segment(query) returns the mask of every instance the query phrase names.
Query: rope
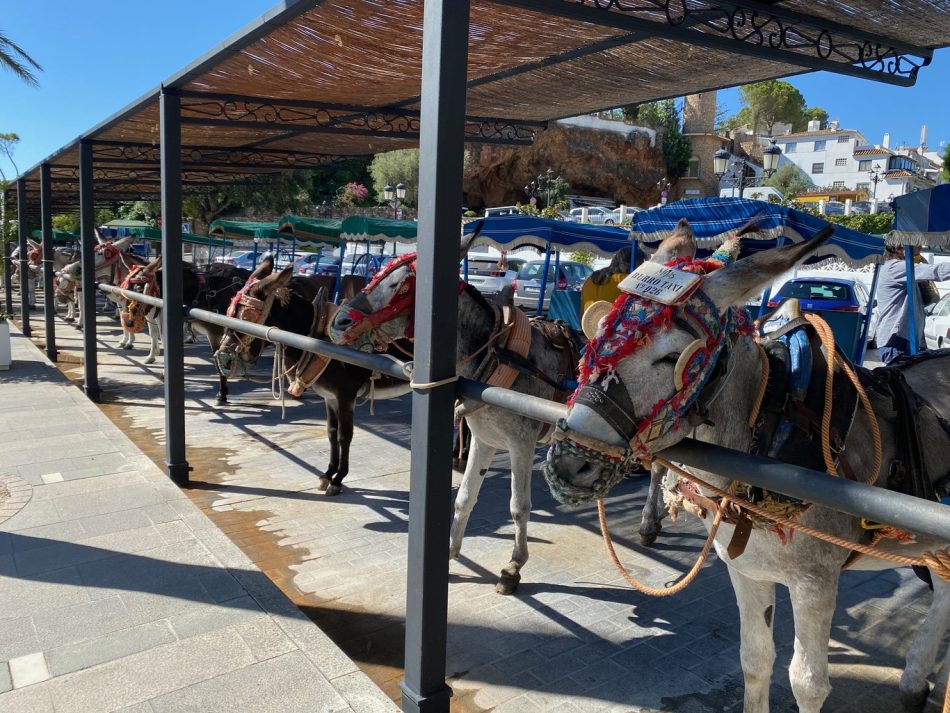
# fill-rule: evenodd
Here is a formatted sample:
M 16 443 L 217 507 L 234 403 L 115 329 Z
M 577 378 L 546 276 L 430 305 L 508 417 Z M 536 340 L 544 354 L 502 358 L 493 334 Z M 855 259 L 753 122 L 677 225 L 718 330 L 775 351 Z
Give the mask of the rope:
M 732 487 L 727 491 L 712 485 L 664 459 L 657 457 L 655 461 L 693 483 L 726 498 L 732 499 L 744 509 L 758 516 L 780 525 L 803 533 L 829 543 L 898 564 L 927 567 L 944 579 L 950 581 L 950 547 L 934 552 L 925 552 L 919 557 L 911 557 L 879 550 L 873 547 L 854 542 L 828 534 L 814 528 L 801 524 L 795 520 L 780 516 L 764 508 L 740 498 L 735 498 Z
M 272 398 L 280 400 L 281 406 L 281 417 L 283 421 L 286 416 L 285 396 L 284 387 L 284 378 L 286 375 L 284 368 L 285 355 L 284 350 L 284 345 L 278 343 L 274 343 L 275 352 L 272 369 L 271 382 Z M 268 333 L 274 328 L 268 328 Z
M 418 390 L 428 390 L 436 388 L 440 386 L 456 382 L 461 378 L 457 374 L 450 377 L 432 382 L 424 382 L 420 383 L 413 380 L 409 384 L 411 389 Z
M 616 553 L 610 536 L 603 499 L 597 500 L 598 516 L 601 532 L 608 554 L 616 569 L 628 584 L 638 591 L 649 596 L 660 597 L 672 596 L 682 591 L 693 582 L 704 564 L 713 546 L 728 500 L 728 495 L 722 502 L 716 513 L 702 550 L 692 568 L 678 582 L 663 588 L 656 588 L 641 583 L 632 577 L 620 561 Z M 729 492 L 733 493 L 737 486 L 737 481 L 732 481 L 729 486 Z
M 767 354 L 764 348 L 756 341 L 762 369 L 760 381 L 752 410 L 747 424 L 749 428 L 754 428 L 758 418 L 767 390 L 770 371 L 770 367 Z

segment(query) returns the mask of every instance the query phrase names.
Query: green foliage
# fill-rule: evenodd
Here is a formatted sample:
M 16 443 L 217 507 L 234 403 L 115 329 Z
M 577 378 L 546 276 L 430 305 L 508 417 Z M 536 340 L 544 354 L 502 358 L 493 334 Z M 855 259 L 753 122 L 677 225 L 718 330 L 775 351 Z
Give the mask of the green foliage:
M 784 195 L 787 200 L 807 191 L 814 186 L 812 181 L 802 170 L 792 163 L 786 163 L 777 169 L 773 175 L 764 181 L 762 185 L 776 188 Z
M 17 44 L 2 32 L 0 32 L 0 66 L 10 71 L 27 84 L 34 87 L 39 85 L 34 71 L 42 71 L 42 67 Z
M 829 115 L 827 111 L 820 107 L 809 107 L 804 110 L 800 121 L 793 125 L 793 131 L 802 131 L 806 129 L 809 121 L 816 120 L 820 122 L 820 128 L 823 129 L 827 126 Z
M 583 264 L 589 267 L 593 267 L 595 260 L 595 256 L 593 253 L 586 251 L 575 251 L 570 254 L 569 260 Z
M 559 220 L 563 220 L 563 216 L 559 213 L 568 209 L 568 202 L 565 200 L 559 200 L 548 207 L 538 208 L 537 205 L 516 203 L 516 206 L 526 215 L 537 217 Z
M 158 216 L 161 214 L 161 203 L 158 201 L 130 201 L 117 204 L 115 213 L 116 217 L 122 219 L 144 221 L 155 227 Z
M 369 186 L 372 181 L 369 169 L 372 161 L 372 156 L 361 156 L 334 162 L 328 165 L 309 170 L 310 179 L 309 194 L 313 205 L 331 204 L 334 200 L 340 187 L 350 183 L 358 183 Z
M 837 215 L 825 216 L 828 221 L 834 223 L 866 233 L 879 235 L 887 233 L 892 229 L 894 214 L 891 212 L 881 212 L 874 214 L 853 214 L 849 216 Z
M 402 149 L 376 155 L 373 159 L 370 168 L 372 183 L 379 202 L 384 202 L 384 189 L 386 185 L 394 186 L 400 182 L 406 184 L 406 196 L 403 202 L 413 206 L 418 205 L 419 159 L 419 149 Z
M 743 100 L 749 108 L 752 128 L 756 133 L 759 126 L 765 126 L 767 135 L 771 135 L 774 124 L 778 122 L 788 123 L 794 125 L 800 123 L 805 109 L 805 101 L 799 90 L 789 83 L 779 80 L 770 80 L 741 86 L 740 91 Z
M 299 170 L 263 177 L 251 184 L 214 187 L 209 187 L 187 195 L 183 200 L 183 214 L 208 224 L 229 210 L 241 208 L 277 213 L 298 212 L 311 204 L 309 192 L 311 178 L 309 170 Z
M 942 159 L 941 175 L 944 180 L 950 182 L 950 145 L 946 146 Z
M 54 230 L 62 231 L 77 234 L 79 233 L 80 223 L 78 212 L 66 214 L 56 215 L 52 217 L 52 226 Z
M 625 108 L 625 117 L 628 113 L 636 123 L 664 131 L 661 146 L 667 165 L 667 175 L 672 178 L 677 178 L 686 172 L 692 152 L 691 140 L 682 134 L 680 116 L 673 98 Z

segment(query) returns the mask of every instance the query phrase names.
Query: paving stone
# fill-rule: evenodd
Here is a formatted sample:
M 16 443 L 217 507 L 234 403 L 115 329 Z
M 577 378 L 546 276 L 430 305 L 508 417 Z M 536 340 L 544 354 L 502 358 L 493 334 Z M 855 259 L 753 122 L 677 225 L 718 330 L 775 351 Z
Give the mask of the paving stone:
M 125 629 L 92 639 L 51 649 L 46 652 L 49 669 L 53 676 L 59 676 L 107 662 L 112 661 L 175 641 L 176 637 L 166 621 L 158 621 Z
M 9 667 L 6 661 L 0 661 L 0 694 L 4 693 L 12 689 L 13 685 Z
M 55 713 L 51 696 L 47 684 L 39 684 L 24 688 L 12 690 L 0 695 L 0 713 Z
M 14 688 L 23 688 L 50 679 L 50 673 L 43 652 L 35 652 L 10 659 L 8 663 Z
M 40 650 L 41 648 L 31 617 L 21 617 L 21 618 L 0 620 L 0 661 L 4 661 Z
M 203 586 L 216 602 L 222 602 L 234 599 L 244 594 L 245 591 L 235 578 L 226 570 L 218 570 L 201 574 L 200 581 Z
M 280 628 L 271 617 L 267 616 L 244 621 L 234 625 L 233 629 L 237 631 L 254 656 L 258 661 L 276 657 L 289 652 L 296 650 L 296 646 Z
M 169 618 L 169 623 L 179 639 L 183 639 L 230 626 L 260 617 L 263 613 L 254 600 L 246 595 L 215 606 L 206 606 L 196 611 Z

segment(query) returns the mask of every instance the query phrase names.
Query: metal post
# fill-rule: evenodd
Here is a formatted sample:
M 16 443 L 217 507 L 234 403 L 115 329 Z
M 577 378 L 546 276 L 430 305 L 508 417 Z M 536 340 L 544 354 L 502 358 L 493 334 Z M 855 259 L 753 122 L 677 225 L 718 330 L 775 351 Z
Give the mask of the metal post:
M 51 361 L 56 361 L 55 330 L 55 308 L 53 264 L 54 252 L 54 239 L 52 225 L 51 173 L 49 164 L 43 162 L 41 166 L 40 183 L 41 226 L 43 238 L 42 249 L 43 280 L 44 292 L 44 322 L 46 354 Z
M 4 230 L 2 234 L 3 242 L 4 274 L 5 310 L 8 314 L 13 312 L 12 287 L 12 262 L 10 244 L 6 239 L 6 234 Z M 5 223 L 5 216 L 3 220 Z
M 638 241 L 634 240 L 631 243 L 631 248 L 630 263 L 629 267 L 631 273 L 636 269 L 636 264 L 638 255 L 638 251 L 639 247 Z
M 258 257 L 258 239 L 255 237 L 253 241 L 252 269 L 252 271 L 256 270 Z
M 96 403 L 100 400 L 101 392 L 98 380 L 96 341 L 97 316 L 96 303 L 95 249 L 97 244 L 94 201 L 92 144 L 87 141 L 81 141 L 79 151 L 81 254 L 81 314 L 83 338 L 84 389 L 88 398 Z
M 857 353 L 855 354 L 854 363 L 860 366 L 863 362 L 864 357 L 869 337 L 869 332 L 872 315 L 875 304 L 876 291 L 878 283 L 881 265 L 876 263 L 874 269 L 869 298 L 860 340 L 858 346 Z
M 292 265 L 295 261 L 296 255 L 296 235 L 292 234 L 291 258 Z
M 458 205 L 462 190 L 467 61 L 470 6 L 469 0 L 427 0 L 424 6 L 419 181 L 417 296 L 415 319 L 415 383 L 432 385 L 413 392 L 411 450 L 409 540 L 407 583 L 405 678 L 402 685 L 402 709 L 408 713 L 448 713 L 451 691 L 445 682 L 448 581 L 448 544 L 451 504 L 451 481 L 455 358 L 457 335 L 457 301 L 446 296 L 457 294 L 459 250 L 457 240 L 440 240 L 439 236 L 458 235 Z
M 463 278 L 466 283 L 469 281 L 469 260 L 467 252 L 463 258 Z
M 19 247 L 20 303 L 21 330 L 24 336 L 31 337 L 31 330 L 29 320 L 30 307 L 29 302 L 31 281 L 28 264 L 27 219 L 26 196 L 26 180 L 20 177 L 17 181 L 17 216 Z
M 334 291 L 334 302 L 339 302 L 341 296 L 342 278 L 343 265 L 345 256 L 346 243 L 341 241 L 340 246 L 340 256 L 337 268 L 336 281 Z
M 180 485 L 187 484 L 189 469 L 185 449 L 183 309 L 182 210 L 181 181 L 181 100 L 178 94 L 163 88 L 160 97 L 160 139 L 162 226 L 162 294 L 167 306 L 162 312 L 162 334 L 164 350 L 164 390 L 165 400 L 166 472 L 172 481 Z
M 758 312 L 758 317 L 760 318 L 767 312 L 771 291 L 771 285 L 767 285 L 764 289 L 762 295 L 760 305 Z M 779 235 L 777 239 L 777 247 L 783 247 L 785 240 L 784 235 Z
M 915 274 L 914 255 L 914 248 L 911 244 L 904 247 L 905 255 L 906 283 L 907 301 L 908 335 L 909 351 L 910 355 L 916 355 L 918 351 L 917 336 L 916 313 L 915 315 L 917 294 Z
M 540 284 L 540 289 L 535 316 L 540 317 L 543 311 L 543 304 L 547 283 L 548 272 L 550 268 L 551 248 L 550 242 L 548 241 Z

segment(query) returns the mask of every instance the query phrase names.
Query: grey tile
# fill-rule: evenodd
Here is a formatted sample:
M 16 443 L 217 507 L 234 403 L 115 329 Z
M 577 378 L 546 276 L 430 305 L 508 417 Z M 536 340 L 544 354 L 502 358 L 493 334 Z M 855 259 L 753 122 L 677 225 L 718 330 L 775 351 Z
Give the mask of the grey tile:
M 71 567 L 44 574 L 40 580 L 31 580 L 12 577 L 0 577 L 0 614 L 8 618 L 16 618 L 28 616 L 51 609 L 61 607 L 64 602 L 75 604 L 90 601 L 90 592 L 84 585 L 77 569 Z
M 113 595 L 104 599 L 48 609 L 33 616 L 36 635 L 44 650 L 62 646 L 69 643 L 85 641 L 131 625 L 130 618 L 123 602 L 118 596 Z
M 12 679 L 8 665 L 6 661 L 0 661 L 0 694 L 4 693 L 12 689 L 13 684 Z
M 46 655 L 50 671 L 53 676 L 59 676 L 100 664 L 115 660 L 175 641 L 175 636 L 166 621 L 149 623 L 118 631 L 96 638 L 48 650 Z
M 151 526 L 152 522 L 145 512 L 134 509 L 89 517 L 83 517 L 76 521 L 80 523 L 85 532 L 87 537 L 94 537 L 127 530 L 132 530 Z
M 388 713 L 401 709 L 383 693 L 370 679 L 367 675 L 360 671 L 331 679 L 332 685 L 355 712 L 362 713 Z
M 199 711 L 203 713 L 231 713 L 235 711 L 260 710 L 261 701 L 267 701 L 267 713 L 301 713 L 305 711 L 392 711 L 396 708 L 350 707 L 324 677 L 320 675 L 300 653 L 292 653 L 262 662 L 248 668 L 225 674 L 216 678 L 152 699 L 151 704 L 156 713 L 182 713 L 186 711 Z
M 111 489 L 108 498 L 97 498 L 93 499 L 86 496 L 69 496 L 58 498 L 53 501 L 63 520 L 76 519 L 138 508 L 162 502 L 163 498 L 159 492 L 148 483 L 123 486 Z
M 217 570 L 204 573 L 199 578 L 201 583 L 211 596 L 218 602 L 224 602 L 244 595 L 245 591 L 233 576 L 226 570 Z
M 41 650 L 41 647 L 34 628 L 32 618 L 28 617 L 0 620 L 0 661 L 6 661 L 13 658 Z
M 233 627 L 240 635 L 254 656 L 256 660 L 263 660 L 275 657 L 293 651 L 297 648 L 270 616 L 262 616 L 238 624 Z
M 183 639 L 230 626 L 256 618 L 265 616 L 254 600 L 247 596 L 243 596 L 222 605 L 211 605 L 205 606 L 198 610 L 169 618 L 169 622 L 179 639 Z
M 20 689 L 9 691 L 0 695 L 0 713 L 55 713 L 49 687 L 49 682 Z

